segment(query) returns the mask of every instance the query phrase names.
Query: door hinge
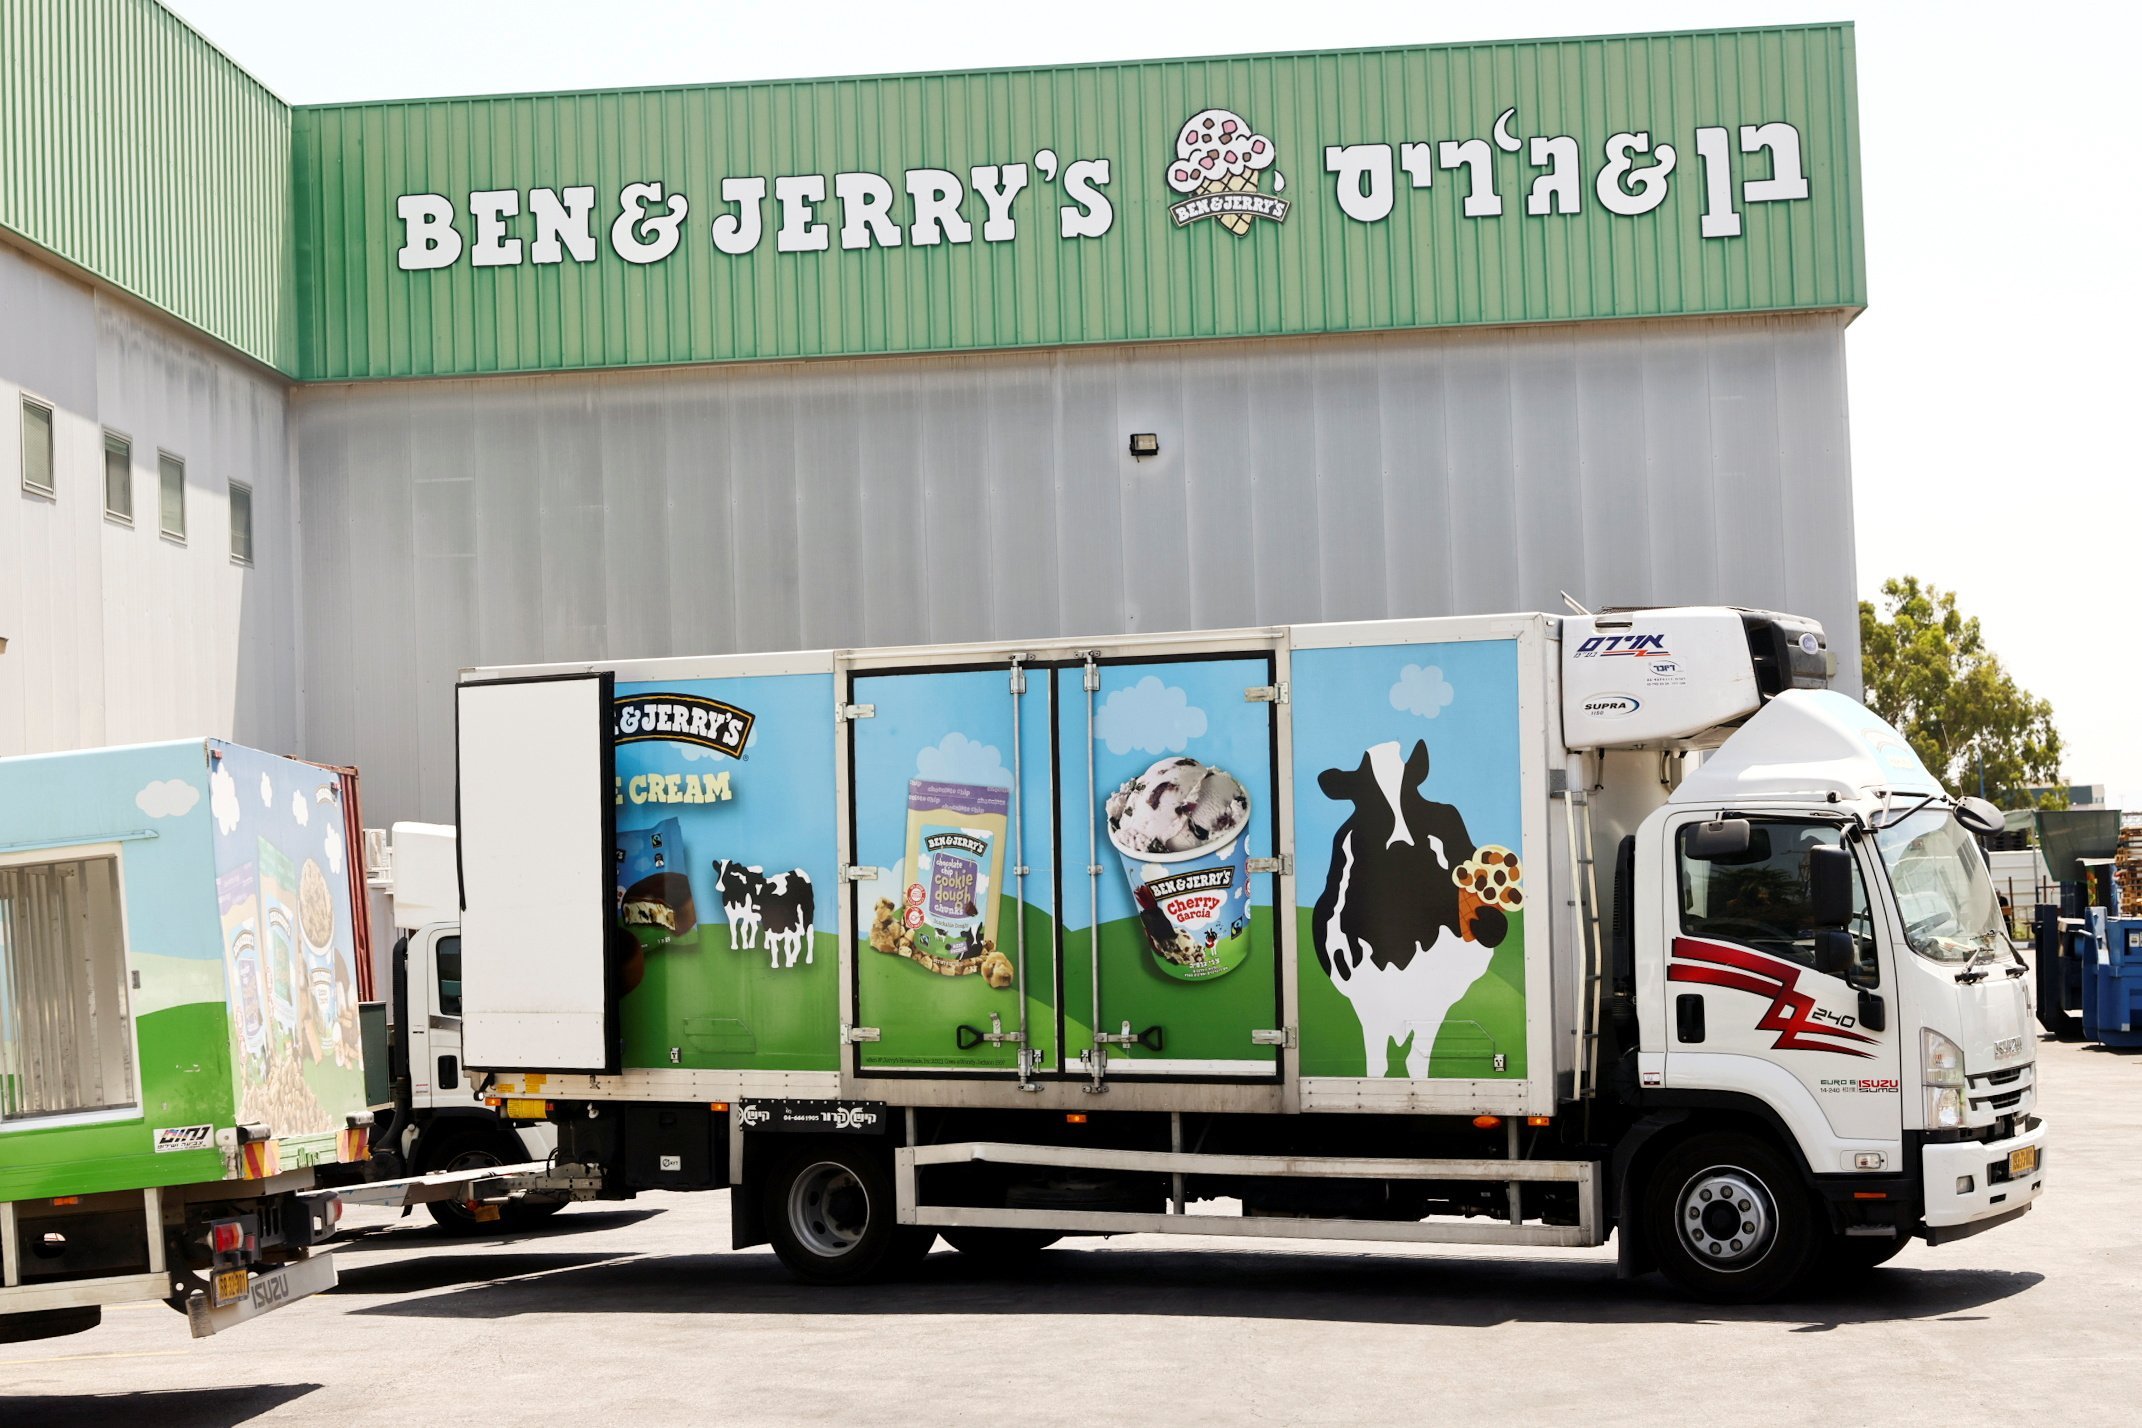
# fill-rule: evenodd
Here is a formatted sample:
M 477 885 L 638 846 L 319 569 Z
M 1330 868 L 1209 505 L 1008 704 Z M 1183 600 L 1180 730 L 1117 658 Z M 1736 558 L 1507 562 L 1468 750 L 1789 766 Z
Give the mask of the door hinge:
M 881 1030 L 874 1027 L 844 1025 L 842 1029 L 842 1038 L 845 1043 L 873 1043 L 881 1040 Z
M 1252 687 L 1245 690 L 1245 702 L 1289 703 L 1289 684 L 1283 681 L 1273 685 Z
M 1274 857 L 1252 858 L 1247 861 L 1247 871 L 1253 874 L 1267 873 L 1291 876 L 1293 872 L 1293 859 L 1290 852 Z
M 836 722 L 844 722 L 875 717 L 875 704 L 839 704 L 836 708 Z
M 1292 1026 L 1278 1029 L 1258 1029 L 1250 1031 L 1250 1040 L 1253 1045 L 1265 1045 L 1286 1048 L 1295 1048 L 1298 1044 L 1296 1029 Z
M 842 868 L 842 877 L 846 880 L 854 882 L 875 881 L 881 877 L 882 870 L 874 866 L 850 865 Z

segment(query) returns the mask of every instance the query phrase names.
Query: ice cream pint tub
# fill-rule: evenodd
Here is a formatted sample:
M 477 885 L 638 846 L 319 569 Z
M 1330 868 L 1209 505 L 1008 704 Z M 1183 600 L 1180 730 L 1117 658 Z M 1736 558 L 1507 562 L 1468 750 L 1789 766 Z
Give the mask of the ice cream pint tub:
M 1246 961 L 1250 950 L 1250 884 L 1246 833 L 1251 810 L 1246 792 L 1233 776 L 1188 757 L 1160 760 L 1109 796 L 1106 807 L 1110 840 L 1123 860 L 1145 936 L 1159 971 L 1176 980 L 1201 981 L 1225 974 Z

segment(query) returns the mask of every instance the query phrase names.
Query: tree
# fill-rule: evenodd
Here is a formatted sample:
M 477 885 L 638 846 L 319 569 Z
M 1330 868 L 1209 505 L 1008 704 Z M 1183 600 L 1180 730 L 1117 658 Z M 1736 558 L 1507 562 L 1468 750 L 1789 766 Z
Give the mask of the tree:
M 1908 575 L 1883 582 L 1881 610 L 1867 600 L 1860 603 L 1863 682 L 1869 707 L 1899 730 L 1924 762 L 1951 789 L 1983 795 L 2006 808 L 2030 806 L 2029 787 L 2053 787 L 2036 801 L 2047 808 L 2067 805 L 2061 772 L 2062 744 L 2049 703 L 2021 688 L 1985 645 L 1979 621 L 1958 611 L 1955 595 Z

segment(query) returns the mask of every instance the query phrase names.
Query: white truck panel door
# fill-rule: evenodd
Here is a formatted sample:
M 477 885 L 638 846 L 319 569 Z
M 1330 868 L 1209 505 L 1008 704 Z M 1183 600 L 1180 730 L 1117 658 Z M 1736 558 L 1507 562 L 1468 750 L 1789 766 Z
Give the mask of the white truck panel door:
M 458 809 L 461 884 L 463 1038 L 467 1063 L 474 1068 L 597 1072 L 615 1069 L 617 1041 L 605 951 L 614 919 L 611 717 L 613 678 L 606 673 L 461 684 L 457 689 Z

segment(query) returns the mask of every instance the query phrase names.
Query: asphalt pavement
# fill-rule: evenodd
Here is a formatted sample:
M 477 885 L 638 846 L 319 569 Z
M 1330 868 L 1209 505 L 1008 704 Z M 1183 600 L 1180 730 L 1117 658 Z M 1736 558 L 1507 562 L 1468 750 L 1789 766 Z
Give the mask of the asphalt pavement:
M 1617 1282 L 1610 1248 L 1584 1252 L 1334 1246 L 1326 1243 L 1140 1236 L 1067 1243 L 1021 1274 L 989 1272 L 940 1245 L 912 1281 L 852 1290 L 794 1285 L 767 1249 L 729 1252 L 726 1195 L 651 1194 L 623 1206 L 574 1206 L 531 1235 L 457 1241 L 432 1230 L 428 1217 L 353 1210 L 337 1289 L 201 1343 L 161 1304 L 111 1309 L 100 1329 L 68 1338 L 0 1348 L 0 1425 L 483 1424 L 847 1423 L 1386 1424 L 1427 1422 L 1700 1423 L 2132 1422 L 2142 1333 L 2142 1055 L 2042 1042 L 2042 1112 L 2053 1122 L 2044 1198 L 2021 1222 L 1938 1250 L 1915 1243 L 1851 1297 L 1727 1310 L 1680 1301 L 1657 1278 Z

